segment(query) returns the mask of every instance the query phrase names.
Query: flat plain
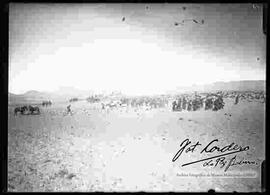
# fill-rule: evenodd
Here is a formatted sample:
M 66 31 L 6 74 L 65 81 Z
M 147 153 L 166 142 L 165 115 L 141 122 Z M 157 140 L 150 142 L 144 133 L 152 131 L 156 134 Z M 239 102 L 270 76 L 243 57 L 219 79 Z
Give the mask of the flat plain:
M 242 100 L 236 106 L 233 99 L 225 98 L 225 108 L 215 112 L 202 110 L 194 111 L 172 112 L 170 107 L 145 110 L 141 108 L 124 107 L 108 110 L 102 110 L 99 104 L 91 104 L 85 101 L 76 102 L 71 104 L 73 115 L 65 115 L 67 103 L 55 103 L 48 107 L 41 107 L 41 115 L 20 115 L 14 116 L 14 106 L 9 106 L 8 121 L 8 191 L 16 192 L 37 191 L 41 192 L 66 191 L 151 191 L 174 191 L 178 192 L 197 191 L 202 192 L 211 189 L 218 191 L 260 191 L 261 181 L 261 164 L 265 157 L 265 103 Z M 231 166 L 227 172 L 232 173 L 250 171 L 257 173 L 256 177 L 252 178 L 236 177 L 217 177 L 192 176 L 184 177 L 182 173 L 192 173 L 197 174 L 203 172 L 224 173 L 224 167 L 203 167 L 204 161 L 183 167 L 182 164 L 195 161 L 212 155 L 208 154 L 204 156 L 197 151 L 182 154 L 176 161 L 172 162 L 173 157 L 179 149 L 181 143 L 187 138 L 194 144 L 198 141 L 204 146 L 214 139 L 218 139 L 217 146 L 223 147 L 232 143 L 242 146 L 249 146 L 249 150 L 239 153 L 226 156 L 227 160 L 236 155 L 239 160 L 243 159 L 257 162 L 254 164 Z M 217 151 L 212 153 L 218 155 Z

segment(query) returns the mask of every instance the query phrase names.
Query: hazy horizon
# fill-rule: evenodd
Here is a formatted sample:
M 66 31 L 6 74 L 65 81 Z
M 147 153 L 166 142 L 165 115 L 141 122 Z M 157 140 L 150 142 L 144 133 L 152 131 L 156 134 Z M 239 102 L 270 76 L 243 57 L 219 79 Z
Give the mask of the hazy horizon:
M 165 93 L 183 86 L 188 86 L 223 82 L 249 80 L 266 80 L 266 37 L 263 33 L 262 26 L 262 5 L 252 6 L 252 4 L 101 4 L 30 4 L 10 3 L 9 40 L 9 93 L 21 94 L 31 90 L 46 92 L 56 91 L 61 87 L 73 87 L 80 90 L 86 90 L 98 93 L 104 91 L 120 91 L 125 94 L 147 95 Z M 193 19 L 197 22 L 186 21 L 181 25 L 181 20 Z M 186 9 L 182 9 L 185 5 Z
M 123 92 L 118 90 L 106 91 L 105 90 L 96 92 L 90 89 L 80 89 L 73 86 L 60 86 L 55 90 L 39 91 L 41 90 L 32 89 L 25 91 L 21 93 L 13 93 L 9 91 L 9 93 L 16 95 L 21 95 L 31 92 L 50 93 L 53 94 L 58 95 L 62 95 L 68 93 L 73 96 L 74 94 L 75 96 L 74 91 L 78 91 L 85 94 L 88 93 L 88 95 L 101 94 L 105 94 L 120 93 L 124 95 L 129 95 L 133 96 L 140 95 L 138 96 L 151 95 L 158 95 L 175 93 L 191 91 L 195 92 L 194 91 L 192 87 L 205 86 L 212 85 L 219 83 L 223 83 L 242 82 L 251 82 L 249 81 L 259 82 L 261 81 L 266 82 L 266 80 L 240 80 L 238 81 L 235 80 L 231 81 L 223 82 L 225 81 L 219 81 L 203 85 L 197 84 L 175 87 L 177 88 L 173 90 L 169 90 L 163 93 L 145 94 L 126 94 Z M 216 91 L 216 89 L 214 89 L 212 90 Z M 201 91 L 199 90 L 197 89 L 197 91 Z M 220 89 L 218 90 L 223 90 L 221 89 Z

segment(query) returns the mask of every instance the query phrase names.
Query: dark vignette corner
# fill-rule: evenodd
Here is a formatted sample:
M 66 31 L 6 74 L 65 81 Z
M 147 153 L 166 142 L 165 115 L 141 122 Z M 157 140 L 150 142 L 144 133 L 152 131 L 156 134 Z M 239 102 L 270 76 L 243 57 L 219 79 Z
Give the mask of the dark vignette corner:
M 267 176 L 269 172 L 269 168 L 267 166 L 267 158 L 269 158 L 269 142 L 267 138 L 268 136 L 269 138 L 269 133 L 267 130 L 269 127 L 269 83 L 269 79 L 268 81 L 269 75 L 269 68 L 267 67 L 269 60 L 269 40 L 268 36 L 269 32 L 269 10 L 268 12 L 269 3 L 264 3 L 263 10 L 263 31 L 266 37 L 266 81 L 266 102 L 265 121 L 266 119 L 265 128 L 265 143 L 266 143 L 265 147 L 266 154 L 266 158 L 263 165 L 262 170 L 261 187 L 262 192 L 265 192 L 268 188 L 269 179 L 267 179 Z
M 1 39 L 0 38 L 1 44 L 0 43 L 1 48 L 0 52 L 1 60 L 0 71 L 1 97 L 1 104 L 0 109 L 1 113 L 0 118 L 1 142 L 0 147 L 1 145 L 1 192 L 6 192 L 7 190 L 7 117 L 8 95 L 8 14 L 9 6 L 8 2 L 4 0 L 5 1 L 1 1 L 0 5 L 0 9 Z

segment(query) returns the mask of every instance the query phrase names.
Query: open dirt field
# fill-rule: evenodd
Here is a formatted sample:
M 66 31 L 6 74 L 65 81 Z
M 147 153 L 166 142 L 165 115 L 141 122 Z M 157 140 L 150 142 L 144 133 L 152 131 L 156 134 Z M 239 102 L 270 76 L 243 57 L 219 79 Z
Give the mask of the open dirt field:
M 135 110 L 131 108 L 122 108 L 105 111 L 86 102 L 77 102 L 72 104 L 73 115 L 64 115 L 67 104 L 54 104 L 50 107 L 41 107 L 41 115 L 23 115 L 13 116 L 14 107 L 9 106 L 8 125 L 8 190 L 13 192 L 22 191 L 164 191 L 207 191 L 212 188 L 218 191 L 260 191 L 261 182 L 260 165 L 265 156 L 264 127 L 265 103 L 241 101 L 235 106 L 232 99 L 225 99 L 225 108 L 218 111 L 171 112 L 171 108 L 144 110 Z M 182 141 L 187 138 L 194 143 L 198 141 L 205 146 L 214 139 L 220 140 L 216 145 L 225 146 L 233 142 L 241 146 L 249 146 L 249 150 L 237 154 L 237 158 L 256 161 L 256 164 L 232 166 L 229 171 L 255 171 L 258 175 L 254 178 L 192 177 L 182 177 L 178 175 L 184 172 L 198 173 L 203 171 L 224 172 L 220 167 L 203 167 L 203 162 L 198 163 L 183 167 L 182 164 L 200 159 L 209 155 L 204 156 L 197 151 L 188 153 L 183 153 L 177 161 L 171 162 L 177 152 Z M 233 157 L 234 153 L 228 157 Z

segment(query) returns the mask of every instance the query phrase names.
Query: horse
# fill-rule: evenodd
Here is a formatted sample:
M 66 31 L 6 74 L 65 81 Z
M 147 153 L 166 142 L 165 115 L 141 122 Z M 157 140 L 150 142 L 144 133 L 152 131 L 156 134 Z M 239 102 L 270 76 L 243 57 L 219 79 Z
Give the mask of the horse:
M 114 108 L 117 108 L 119 104 L 119 102 L 115 101 L 111 101 L 111 102 L 106 104 L 106 107 L 107 105 L 110 109 Z
M 29 105 L 28 109 L 30 112 L 30 114 L 35 114 L 33 113 L 40 114 L 40 110 L 38 106 L 33 106 Z
M 28 110 L 27 106 L 24 106 L 20 107 L 16 107 L 14 110 L 14 115 L 17 115 L 17 112 L 21 112 L 19 113 L 24 114 L 25 111 Z

